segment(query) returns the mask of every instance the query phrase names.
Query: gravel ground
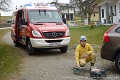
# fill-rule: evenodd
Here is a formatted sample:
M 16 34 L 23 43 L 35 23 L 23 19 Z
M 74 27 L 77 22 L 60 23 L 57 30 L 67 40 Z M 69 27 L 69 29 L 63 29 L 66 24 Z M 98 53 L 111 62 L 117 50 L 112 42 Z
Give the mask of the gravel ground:
M 60 51 L 58 50 L 52 50 L 48 49 L 38 50 L 34 56 L 29 56 L 24 48 L 19 48 L 20 53 L 22 54 L 24 58 L 23 59 L 23 64 L 22 62 L 20 72 L 18 72 L 15 74 L 11 76 L 10 80 L 89 80 L 95 80 L 91 78 L 90 77 L 89 71 L 90 67 L 90 63 L 89 63 L 85 66 L 84 71 L 82 74 L 78 75 L 76 75 L 72 73 L 72 69 L 75 65 L 74 53 L 75 49 L 68 49 L 67 53 L 60 53 Z M 115 68 L 114 63 L 111 62 L 106 60 L 101 59 L 99 52 L 99 49 L 97 53 L 96 51 L 97 61 L 95 65 L 99 68 L 102 69 L 106 69 L 108 70 L 107 77 L 106 77 L 100 80 L 120 80 L 120 76 L 117 72 Z M 11 40 L 10 36 L 10 32 L 4 35 L 6 36 L 3 37 L 3 41 L 13 46 L 12 40 Z

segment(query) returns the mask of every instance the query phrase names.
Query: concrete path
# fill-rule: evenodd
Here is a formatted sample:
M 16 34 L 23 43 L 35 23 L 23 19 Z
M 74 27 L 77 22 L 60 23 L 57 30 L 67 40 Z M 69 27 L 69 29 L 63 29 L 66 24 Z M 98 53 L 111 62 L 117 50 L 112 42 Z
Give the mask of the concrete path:
M 8 29 L 12 27 L 6 27 L 4 28 L 0 28 L 1 29 Z

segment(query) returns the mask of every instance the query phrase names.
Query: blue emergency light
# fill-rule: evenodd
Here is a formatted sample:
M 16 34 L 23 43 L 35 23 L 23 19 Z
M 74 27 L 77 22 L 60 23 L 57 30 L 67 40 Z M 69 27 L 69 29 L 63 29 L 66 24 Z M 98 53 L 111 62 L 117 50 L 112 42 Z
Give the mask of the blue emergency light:
M 52 8 L 56 9 L 55 4 L 45 3 L 29 3 L 22 5 L 27 8 L 51 8 L 54 9 Z
M 23 6 L 32 6 L 32 4 L 30 3 L 26 4 Z
M 55 7 L 55 4 L 50 4 L 49 3 L 50 7 Z

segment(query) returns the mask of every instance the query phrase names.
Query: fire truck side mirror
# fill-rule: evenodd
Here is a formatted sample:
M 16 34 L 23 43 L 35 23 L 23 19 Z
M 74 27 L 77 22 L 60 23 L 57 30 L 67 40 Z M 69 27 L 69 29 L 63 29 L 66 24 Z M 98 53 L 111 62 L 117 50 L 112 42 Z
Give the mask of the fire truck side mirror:
M 66 25 L 66 20 L 67 19 L 63 18 L 63 21 Z
M 21 24 L 24 25 L 28 25 L 28 22 L 25 21 L 25 19 L 21 19 Z

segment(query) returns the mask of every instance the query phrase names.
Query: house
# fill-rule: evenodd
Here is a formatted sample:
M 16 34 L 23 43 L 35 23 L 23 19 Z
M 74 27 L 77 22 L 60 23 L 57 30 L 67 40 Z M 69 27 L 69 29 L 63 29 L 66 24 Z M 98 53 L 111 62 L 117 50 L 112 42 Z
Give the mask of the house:
M 101 21 L 101 23 L 105 24 L 116 23 L 120 22 L 120 0 L 101 0 L 99 4 L 98 2 L 99 10 L 99 21 Z
M 92 6 L 94 6 L 94 9 L 92 15 L 91 13 L 90 21 L 94 21 L 92 22 L 97 21 L 99 20 L 99 9 L 97 5 L 95 5 L 97 4 L 93 2 L 96 0 L 91 0 L 90 4 L 91 2 Z M 81 0 L 83 1 L 81 2 L 78 1 L 77 3 L 77 0 L 70 0 L 70 4 L 71 2 L 75 8 L 75 13 L 78 14 L 80 13 L 80 11 L 78 6 L 80 3 L 84 3 L 82 4 L 86 3 L 85 0 Z M 88 16 L 87 14 L 87 19 L 84 19 L 88 21 Z M 81 18 L 82 17 L 84 16 L 80 14 Z
M 74 13 L 79 13 L 79 11 L 78 7 L 76 3 L 76 0 L 70 0 L 70 5 L 71 3 L 74 8 Z
M 61 13 L 62 18 L 66 18 L 68 20 L 73 20 L 74 18 L 74 10 L 75 12 L 74 8 L 75 9 L 72 5 L 71 3 L 63 3 L 55 2 L 51 2 L 51 4 L 55 4 L 55 5 L 60 13 Z
M 91 16 L 90 21 L 94 21 L 92 22 L 97 21 L 99 20 L 99 10 L 98 6 L 95 6 L 95 7 Z

